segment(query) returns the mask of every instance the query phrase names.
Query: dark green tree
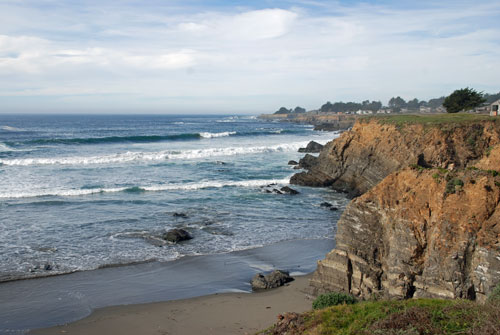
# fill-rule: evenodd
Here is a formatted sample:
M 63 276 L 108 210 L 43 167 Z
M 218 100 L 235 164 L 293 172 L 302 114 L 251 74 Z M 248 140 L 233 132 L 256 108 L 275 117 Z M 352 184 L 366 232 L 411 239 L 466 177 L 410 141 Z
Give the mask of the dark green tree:
M 333 106 L 329 100 L 328 102 L 321 106 L 320 111 L 324 113 L 333 111 Z
M 299 106 L 297 106 L 293 111 L 293 113 L 305 113 L 306 111 L 306 109 Z
M 449 96 L 444 99 L 443 105 L 446 109 L 448 113 L 456 113 L 463 110 L 468 110 L 477 107 L 487 100 L 483 98 L 483 93 L 478 92 L 473 89 L 467 87 L 462 89 L 456 90 Z
M 413 100 L 409 100 L 407 103 L 407 108 L 414 110 L 419 109 L 420 105 L 419 99 L 415 98 Z
M 275 114 L 288 114 L 292 111 L 284 107 L 281 107 L 279 110 L 274 113 Z
M 406 101 L 399 96 L 395 98 L 394 97 L 389 100 L 389 107 L 394 108 L 403 108 L 407 106 L 407 105 Z

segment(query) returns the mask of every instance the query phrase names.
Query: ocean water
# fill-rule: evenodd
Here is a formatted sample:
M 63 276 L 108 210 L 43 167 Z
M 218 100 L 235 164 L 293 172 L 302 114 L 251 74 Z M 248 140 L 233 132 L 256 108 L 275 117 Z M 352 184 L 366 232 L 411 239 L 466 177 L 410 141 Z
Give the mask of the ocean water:
M 290 176 L 295 172 L 287 163 L 290 159 L 299 160 L 303 155 L 296 151 L 312 140 L 325 143 L 339 134 L 313 131 L 312 126 L 264 121 L 250 116 L 183 116 L 9 115 L 0 115 L 0 255 L 0 281 L 94 269 L 109 266 L 154 261 L 169 261 L 188 255 L 213 254 L 253 248 L 289 240 L 334 237 L 336 221 L 348 201 L 345 196 L 330 190 L 296 187 L 301 193 L 295 196 L 267 192 L 288 184 Z M 167 243 L 161 237 L 167 230 L 181 227 L 193 234 L 192 240 L 176 244 Z M 332 211 L 319 205 L 326 200 L 340 210 Z

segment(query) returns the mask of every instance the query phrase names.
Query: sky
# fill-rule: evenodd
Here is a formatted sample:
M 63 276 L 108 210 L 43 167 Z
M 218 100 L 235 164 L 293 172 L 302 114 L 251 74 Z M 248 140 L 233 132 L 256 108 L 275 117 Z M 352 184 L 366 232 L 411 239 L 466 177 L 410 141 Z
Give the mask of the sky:
M 270 113 L 281 107 L 315 109 L 327 101 L 345 101 L 381 100 L 385 105 L 392 96 L 423 100 L 448 95 L 456 89 L 470 87 L 486 93 L 500 92 L 500 1 L 390 1 L 292 1 L 100 0 L 65 1 L 47 0 L 0 0 L 0 113 L 231 113 Z

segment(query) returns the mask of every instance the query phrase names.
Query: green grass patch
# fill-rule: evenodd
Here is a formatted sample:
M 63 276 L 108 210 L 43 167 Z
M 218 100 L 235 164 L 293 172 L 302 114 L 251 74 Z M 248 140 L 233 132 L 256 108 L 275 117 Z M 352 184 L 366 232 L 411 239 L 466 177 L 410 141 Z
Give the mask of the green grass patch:
M 499 325 L 500 311 L 500 305 L 488 302 L 484 305 L 475 302 L 463 300 L 417 299 L 410 299 L 401 301 L 388 300 L 378 301 L 367 301 L 348 305 L 344 304 L 305 313 L 299 325 L 294 324 L 287 328 L 280 327 L 279 331 L 273 327 L 259 334 L 313 334 L 350 335 L 387 334 L 391 335 L 402 334 L 410 335 L 417 334 L 456 334 L 494 334 Z
M 355 298 L 351 295 L 339 292 L 332 292 L 320 295 L 314 300 L 312 305 L 313 309 L 322 309 L 327 307 L 334 306 L 342 304 L 353 304 L 357 302 Z

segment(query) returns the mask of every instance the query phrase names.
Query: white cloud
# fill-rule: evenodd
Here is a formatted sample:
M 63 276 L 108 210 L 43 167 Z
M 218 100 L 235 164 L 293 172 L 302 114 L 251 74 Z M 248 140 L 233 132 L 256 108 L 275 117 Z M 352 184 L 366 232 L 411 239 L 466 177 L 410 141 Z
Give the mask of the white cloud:
M 491 92 L 500 90 L 497 79 L 500 67 L 499 27 L 492 24 L 500 14 L 500 6 L 492 1 L 478 4 L 458 4 L 417 9 L 400 9 L 362 4 L 347 7 L 334 3 L 322 3 L 321 11 L 297 7 L 285 9 L 273 8 L 259 10 L 235 8 L 216 10 L 212 8 L 159 8 L 118 6 L 107 9 L 105 5 L 78 10 L 67 7 L 52 9 L 49 20 L 44 20 L 46 13 L 43 9 L 18 5 L 0 6 L 0 67 L 0 100 L 15 96 L 66 96 L 65 103 L 71 103 L 73 95 L 89 95 L 87 102 L 90 109 L 94 100 L 96 106 L 142 106 L 160 108 L 196 109 L 210 101 L 219 103 L 222 110 L 232 110 L 236 96 L 247 111 L 253 108 L 272 110 L 282 105 L 303 105 L 313 109 L 327 100 L 387 99 L 396 94 L 408 98 L 428 98 L 447 94 L 452 89 L 468 86 Z M 22 101 L 17 101 L 11 107 L 22 108 Z M 123 98 L 107 97 L 122 93 Z M 4 16 L 11 25 L 2 24 Z

